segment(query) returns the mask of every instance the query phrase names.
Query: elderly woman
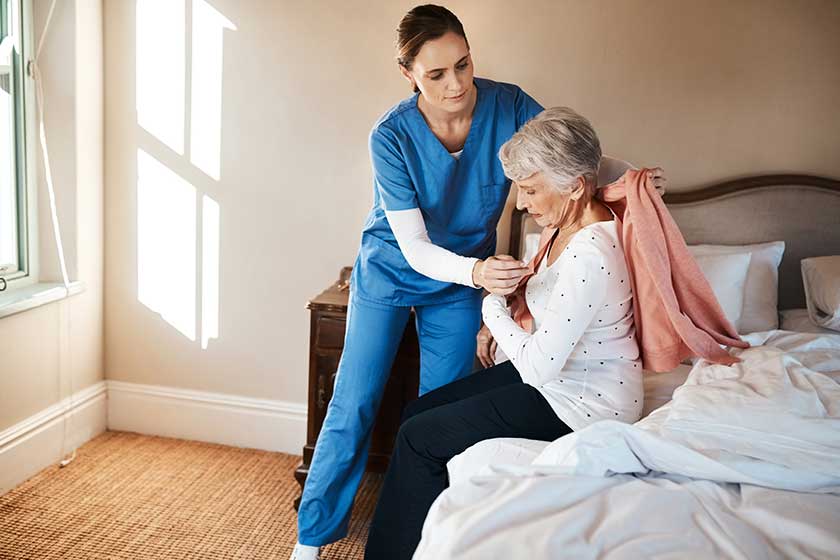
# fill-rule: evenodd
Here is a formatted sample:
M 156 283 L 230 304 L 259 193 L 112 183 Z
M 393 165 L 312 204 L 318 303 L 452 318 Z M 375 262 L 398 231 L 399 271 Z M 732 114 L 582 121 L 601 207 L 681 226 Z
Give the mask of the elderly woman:
M 504 296 L 490 295 L 483 300 L 483 320 L 499 347 L 510 360 L 425 394 L 407 408 L 372 522 L 365 559 L 410 559 L 418 543 L 424 519 L 433 501 L 447 487 L 447 461 L 479 441 L 503 436 L 550 441 L 602 419 L 636 422 L 642 409 L 642 369 L 634 330 L 632 292 L 617 225 L 611 210 L 594 197 L 602 152 L 597 135 L 588 120 L 566 107 L 545 110 L 527 123 L 499 150 L 505 174 L 517 184 L 517 207 L 528 211 L 540 226 L 557 229 L 546 254 L 527 283 L 525 295 L 534 322 L 531 333 L 514 321 Z

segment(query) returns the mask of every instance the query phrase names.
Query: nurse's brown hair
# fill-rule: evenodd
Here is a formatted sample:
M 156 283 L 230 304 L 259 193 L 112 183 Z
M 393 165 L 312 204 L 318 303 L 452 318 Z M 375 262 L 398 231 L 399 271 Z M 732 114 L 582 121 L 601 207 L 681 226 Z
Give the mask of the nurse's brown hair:
M 458 18 L 449 10 L 441 6 L 429 4 L 415 7 L 403 17 L 397 29 L 396 47 L 398 64 L 410 71 L 414 59 L 427 41 L 437 39 L 449 32 L 455 33 L 464 39 L 469 50 L 469 45 L 462 25 Z M 415 91 L 419 90 L 415 86 Z

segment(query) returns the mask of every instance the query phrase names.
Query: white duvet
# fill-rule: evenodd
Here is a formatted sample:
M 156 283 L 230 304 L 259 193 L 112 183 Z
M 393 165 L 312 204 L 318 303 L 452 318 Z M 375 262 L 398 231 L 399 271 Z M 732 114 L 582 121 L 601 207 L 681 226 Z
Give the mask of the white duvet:
M 605 420 L 550 443 L 503 439 L 483 441 L 449 462 L 450 487 L 435 501 L 426 520 L 414 560 L 642 558 L 840 558 L 840 336 L 771 331 L 746 337 L 754 347 L 736 352 L 743 361 L 731 367 L 698 362 L 670 402 L 633 426 Z

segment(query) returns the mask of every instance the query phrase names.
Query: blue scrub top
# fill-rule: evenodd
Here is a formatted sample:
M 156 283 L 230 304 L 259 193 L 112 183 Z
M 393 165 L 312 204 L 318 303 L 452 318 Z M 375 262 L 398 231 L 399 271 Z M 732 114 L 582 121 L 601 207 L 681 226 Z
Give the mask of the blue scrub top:
M 515 85 L 474 78 L 477 96 L 472 122 L 460 159 L 455 159 L 432 132 L 417 107 L 418 93 L 404 100 L 384 114 L 375 125 L 369 138 L 374 180 L 374 201 L 363 230 L 360 249 L 354 268 L 351 283 L 356 296 L 370 301 L 400 306 L 427 305 L 476 297 L 477 290 L 470 287 L 434 280 L 415 271 L 405 260 L 386 218 L 385 212 L 420 208 L 431 242 L 460 255 L 484 259 L 495 253 L 497 224 L 509 192 L 510 180 L 505 177 L 498 155 L 499 148 L 528 120 L 544 109 L 537 102 Z

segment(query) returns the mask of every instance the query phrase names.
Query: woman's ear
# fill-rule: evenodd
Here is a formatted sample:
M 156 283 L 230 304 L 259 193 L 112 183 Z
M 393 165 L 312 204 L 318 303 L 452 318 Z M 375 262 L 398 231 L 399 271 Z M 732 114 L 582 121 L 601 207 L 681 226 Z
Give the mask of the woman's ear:
M 581 199 L 584 194 L 586 190 L 586 178 L 582 177 L 578 177 L 573 188 L 570 194 L 570 199 L 576 201 Z
M 414 78 L 408 70 L 404 66 L 400 64 L 399 67 L 401 73 L 406 80 L 410 83 L 412 90 L 416 91 L 417 87 Z

